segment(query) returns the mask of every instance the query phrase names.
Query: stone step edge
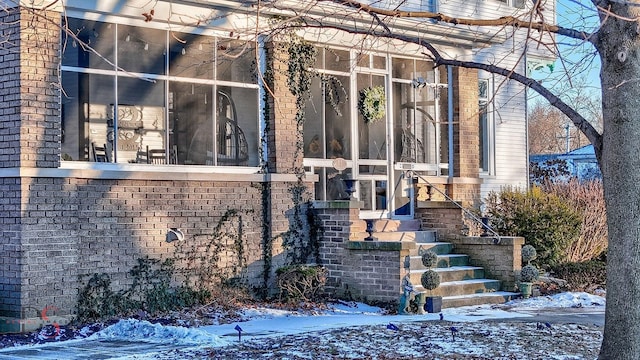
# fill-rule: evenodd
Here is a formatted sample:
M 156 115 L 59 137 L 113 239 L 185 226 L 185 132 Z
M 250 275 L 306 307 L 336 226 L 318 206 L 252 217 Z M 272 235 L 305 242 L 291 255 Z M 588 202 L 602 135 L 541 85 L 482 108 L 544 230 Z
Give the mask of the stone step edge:
M 457 300 L 470 298 L 485 297 L 489 297 L 498 296 L 502 297 L 507 296 L 519 296 L 522 294 L 518 293 L 503 291 L 495 291 L 497 292 L 492 292 L 478 293 L 461 295 L 447 296 L 443 296 L 443 301 L 446 300 Z
M 441 268 L 432 268 L 437 272 L 449 272 L 458 271 L 477 270 L 481 270 L 485 269 L 483 267 L 473 266 L 451 266 L 453 267 Z M 423 273 L 430 269 L 417 269 L 409 270 L 409 274 L 416 273 Z M 440 285 L 448 283 L 446 282 L 442 283 Z M 492 279 L 483 279 L 486 280 L 494 280 Z
M 453 287 L 468 284 L 496 283 L 500 283 L 500 280 L 488 279 L 485 278 L 481 279 L 473 279 L 456 281 L 448 282 L 441 282 L 439 287 Z M 422 285 L 417 285 L 413 287 L 415 292 L 430 292 L 423 288 Z M 483 292 L 486 293 L 495 293 L 498 291 Z M 479 292 L 475 294 L 480 294 Z

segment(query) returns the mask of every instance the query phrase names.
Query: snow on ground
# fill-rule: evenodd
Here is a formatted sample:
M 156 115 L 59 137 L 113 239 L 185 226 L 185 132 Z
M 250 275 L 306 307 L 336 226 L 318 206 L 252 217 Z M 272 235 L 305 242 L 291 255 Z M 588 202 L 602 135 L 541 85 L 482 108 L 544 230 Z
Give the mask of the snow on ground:
M 28 358 L 33 359 L 117 359 L 121 360 L 146 359 L 380 359 L 541 359 L 596 359 L 602 338 L 602 327 L 591 320 L 602 320 L 605 302 L 604 297 L 582 293 L 564 293 L 551 296 L 542 296 L 511 301 L 505 304 L 444 309 L 441 314 L 407 315 L 387 315 L 383 309 L 358 303 L 336 303 L 323 310 L 284 311 L 280 309 L 256 308 L 243 310 L 243 321 L 229 324 L 194 327 L 167 326 L 134 319 L 122 320 L 95 333 L 79 332 L 75 340 L 0 349 L 0 359 Z
M 564 293 L 555 295 L 516 300 L 500 305 L 486 305 L 442 310 L 442 320 L 439 314 L 411 315 L 386 315 L 382 309 L 358 303 L 337 303 L 324 310 L 310 311 L 287 311 L 262 308 L 246 309 L 242 317 L 248 321 L 220 325 L 214 325 L 191 328 L 161 325 L 133 319 L 122 320 L 84 339 L 68 341 L 67 355 L 83 349 L 109 346 L 109 358 L 122 360 L 145 359 L 246 359 L 268 358 L 279 359 L 452 359 L 595 359 L 602 339 L 602 328 L 591 323 L 572 323 L 568 321 L 537 320 L 532 316 L 542 313 L 562 314 L 570 310 L 583 309 L 590 314 L 604 310 L 605 298 L 584 293 Z M 153 344 L 141 350 L 124 351 L 123 343 Z M 38 346 L 40 353 L 46 354 L 46 345 Z M 4 359 L 5 349 L 0 349 L 0 359 Z M 69 359 L 92 358 L 80 355 Z M 57 342 L 58 348 L 66 342 Z

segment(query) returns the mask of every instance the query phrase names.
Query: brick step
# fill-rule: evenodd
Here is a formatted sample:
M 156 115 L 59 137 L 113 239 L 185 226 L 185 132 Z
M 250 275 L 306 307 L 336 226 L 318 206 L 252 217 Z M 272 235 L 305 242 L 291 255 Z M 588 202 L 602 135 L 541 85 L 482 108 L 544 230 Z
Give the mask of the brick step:
M 433 231 L 397 231 L 393 232 L 376 232 L 372 233 L 372 237 L 377 241 L 411 241 L 422 244 L 423 243 L 429 243 L 435 241 L 435 239 Z M 359 232 L 351 232 L 349 239 L 358 241 L 359 240 L 363 240 L 370 235 L 366 232 L 363 231 Z
M 420 256 L 426 251 L 432 250 L 439 255 L 446 255 L 451 253 L 453 249 L 453 244 L 445 242 L 432 242 L 428 243 L 416 243 L 417 247 L 411 250 L 409 256 Z
M 441 282 L 439 287 L 431 291 L 424 289 L 421 285 L 417 286 L 414 286 L 414 290 L 418 292 L 425 292 L 429 295 L 440 296 L 455 296 L 468 295 L 482 293 L 490 293 L 499 291 L 501 286 L 500 281 L 487 279 L 474 279 L 472 280 L 455 281 L 445 282 Z
M 450 308 L 466 306 L 471 306 L 487 304 L 501 304 L 517 298 L 521 296 L 519 293 L 498 291 L 494 292 L 452 296 L 445 296 L 442 300 L 442 308 Z
M 417 219 L 405 220 L 379 219 L 375 219 L 373 232 L 384 232 L 407 231 L 419 231 L 421 228 L 421 221 Z M 351 224 L 352 230 L 356 232 L 366 232 L 366 220 L 359 220 Z
M 468 280 L 483 279 L 485 275 L 484 268 L 471 266 L 455 266 L 457 267 L 443 268 L 438 268 L 434 269 L 440 276 L 440 280 L 441 284 L 451 282 Z M 421 277 L 424 272 L 428 270 L 424 269 L 421 269 L 419 270 L 414 270 L 410 271 L 410 280 L 413 285 L 421 285 Z
M 436 268 L 444 268 L 456 266 L 465 266 L 469 265 L 469 256 L 462 254 L 444 254 L 438 256 Z M 424 267 L 421 256 L 410 256 L 410 269 L 423 269 Z

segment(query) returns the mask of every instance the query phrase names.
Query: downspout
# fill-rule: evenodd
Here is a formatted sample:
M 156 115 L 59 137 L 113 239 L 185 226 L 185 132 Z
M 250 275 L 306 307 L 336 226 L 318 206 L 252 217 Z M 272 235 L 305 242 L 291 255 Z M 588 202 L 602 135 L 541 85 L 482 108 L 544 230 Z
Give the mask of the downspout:
M 447 86 L 448 94 L 448 117 L 447 121 L 448 125 L 448 183 L 451 184 L 453 183 L 454 157 L 454 140 L 453 133 L 454 129 L 453 124 L 454 118 L 453 114 L 454 108 L 453 98 L 454 94 L 453 89 L 453 68 L 449 65 L 447 68 L 447 78 L 448 82 Z
M 258 118 L 260 121 L 260 135 L 263 140 L 261 145 L 262 149 L 262 156 L 260 160 L 260 165 L 262 169 L 267 170 L 268 155 L 267 136 L 266 132 L 267 128 L 267 114 L 265 114 L 266 104 L 267 101 L 265 95 L 266 95 L 264 79 L 263 77 L 259 83 L 258 94 L 259 101 Z M 258 68 L 260 74 L 266 74 L 267 66 L 267 56 L 265 48 L 265 36 L 261 34 L 258 38 L 258 49 L 257 53 L 258 59 Z

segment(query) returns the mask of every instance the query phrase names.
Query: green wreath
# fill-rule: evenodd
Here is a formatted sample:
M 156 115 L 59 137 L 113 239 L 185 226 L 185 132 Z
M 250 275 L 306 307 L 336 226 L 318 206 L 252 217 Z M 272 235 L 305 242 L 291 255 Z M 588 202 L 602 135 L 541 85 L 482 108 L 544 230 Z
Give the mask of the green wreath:
M 366 124 L 373 123 L 385 117 L 386 105 L 386 100 L 384 88 L 383 86 L 367 87 L 360 91 L 358 106 L 359 111 L 362 115 Z

